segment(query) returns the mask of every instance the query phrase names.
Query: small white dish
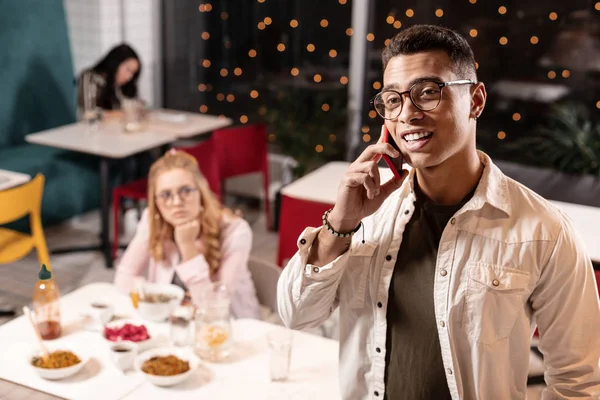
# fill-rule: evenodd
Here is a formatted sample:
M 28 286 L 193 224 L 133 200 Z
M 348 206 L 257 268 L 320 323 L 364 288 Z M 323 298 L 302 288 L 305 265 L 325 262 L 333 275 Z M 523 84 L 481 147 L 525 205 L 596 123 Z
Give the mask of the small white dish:
M 156 345 L 158 339 L 152 331 L 148 327 L 144 322 L 140 320 L 124 319 L 120 319 L 107 323 L 104 328 L 117 329 L 122 327 L 127 324 L 131 324 L 137 326 L 144 325 L 148 333 L 149 337 L 147 340 L 140 341 L 136 341 L 130 340 L 126 338 L 120 338 L 114 341 L 106 338 L 104 329 L 102 331 L 102 335 L 106 342 L 111 346 L 119 342 L 129 341 L 137 345 L 137 351 L 141 352 L 149 349 Z
M 85 327 L 89 330 L 96 331 L 102 331 L 105 324 L 111 321 L 114 315 L 114 310 L 113 306 L 105 302 L 97 301 L 92 303 L 81 313 L 85 316 L 89 318 Z
M 116 342 L 109 347 L 109 353 L 111 361 L 115 367 L 124 372 L 125 371 L 131 369 L 138 354 L 138 347 L 135 342 L 127 341 Z
M 39 350 L 32 353 L 27 360 L 28 364 L 37 372 L 40 377 L 50 380 L 58 380 L 67 378 L 76 374 L 82 369 L 89 360 L 89 356 L 78 350 L 73 349 L 66 346 L 56 346 L 58 347 L 47 350 L 51 353 L 58 350 L 72 351 L 80 360 L 80 362 L 69 367 L 52 369 L 48 368 L 40 368 L 33 365 L 32 362 L 34 357 L 41 357 Z
M 189 349 L 172 347 L 162 347 L 156 349 L 150 350 L 143 353 L 138 356 L 135 361 L 135 369 L 141 373 L 148 381 L 157 386 L 167 387 L 176 385 L 182 382 L 192 375 L 199 365 L 199 359 Z M 169 355 L 173 355 L 180 359 L 188 362 L 190 367 L 188 371 L 177 375 L 169 376 L 159 376 L 146 373 L 142 370 L 142 366 L 145 361 L 153 357 L 160 356 L 167 356 Z
M 137 312 L 144 319 L 155 322 L 165 322 L 169 316 L 182 301 L 185 295 L 185 291 L 179 286 L 172 284 L 167 284 L 145 283 L 143 286 L 143 291 L 145 295 L 155 296 L 161 294 L 171 297 L 171 300 L 164 302 L 149 302 L 143 301 L 144 296 L 142 294 L 138 302 Z

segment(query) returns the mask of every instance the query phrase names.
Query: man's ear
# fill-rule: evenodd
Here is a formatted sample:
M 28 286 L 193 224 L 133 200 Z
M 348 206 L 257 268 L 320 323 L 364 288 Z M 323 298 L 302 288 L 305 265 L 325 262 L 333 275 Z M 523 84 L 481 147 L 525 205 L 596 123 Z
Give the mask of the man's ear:
M 472 118 L 476 119 L 480 116 L 484 109 L 487 97 L 487 93 L 485 87 L 485 85 L 481 82 L 477 82 L 473 87 L 471 91 L 471 105 L 470 114 Z

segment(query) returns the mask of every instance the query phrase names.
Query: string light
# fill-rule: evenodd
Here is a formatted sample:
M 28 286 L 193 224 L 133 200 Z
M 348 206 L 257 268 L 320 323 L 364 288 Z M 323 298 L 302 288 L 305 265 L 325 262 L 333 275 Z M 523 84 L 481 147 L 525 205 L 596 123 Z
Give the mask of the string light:
M 299 69 L 295 67 L 293 68 L 292 68 L 290 73 L 291 73 L 292 76 L 298 76 L 299 72 Z
M 297 26 L 299 25 L 297 20 L 293 19 L 290 22 L 290 26 L 293 28 L 299 27 Z
M 498 13 L 502 15 L 506 14 L 507 10 L 508 9 L 504 6 L 500 6 L 498 9 Z
M 371 136 L 368 134 L 364 134 L 362 137 L 363 142 L 367 142 L 367 143 L 371 141 Z
M 208 111 L 208 107 L 206 105 L 202 105 L 201 107 L 200 105 L 199 111 L 202 113 L 206 113 Z
M 210 12 L 212 9 L 212 5 L 210 4 L 206 4 L 205 6 L 205 10 L 206 12 Z
M 532 36 L 530 39 L 530 43 L 535 45 L 539 43 L 539 38 L 536 36 Z
M 250 58 L 252 58 L 256 57 L 257 53 L 256 50 L 252 49 L 250 50 L 249 50 L 248 54 Z
M 470 0 L 468 1 L 472 4 L 474 4 L 478 1 L 476 0 Z
M 248 117 L 246 115 L 242 115 L 240 118 L 240 122 L 243 124 L 247 123 L 248 121 Z
M 600 11 L 600 2 L 596 2 L 598 3 L 595 3 L 595 9 L 598 11 Z
M 220 71 L 220 75 L 223 77 L 226 77 L 228 74 L 228 70 L 224 68 L 223 67 Z
M 322 19 L 320 22 L 320 26 L 324 28 L 328 26 L 328 20 L 326 19 Z
M 474 38 L 477 37 L 478 33 L 477 29 L 472 29 L 469 31 L 469 35 Z
M 377 117 L 377 113 L 373 110 L 370 110 L 368 114 L 370 118 L 375 119 Z
M 392 24 L 395 22 L 395 18 L 391 15 L 390 15 L 386 18 L 386 22 L 391 25 Z
M 259 107 L 258 111 L 259 115 L 264 115 L 262 116 L 266 115 L 267 111 L 266 107 L 264 106 L 260 106 L 262 107 Z
M 229 16 L 227 12 L 221 12 L 221 14 L 220 15 L 222 20 L 227 20 Z
M 479 68 L 479 64 L 480 63 L 476 62 L 475 63 L 476 70 L 480 69 Z
M 259 4 L 260 3 L 264 3 L 266 1 L 264 0 L 257 0 Z
M 562 75 L 562 77 L 566 79 L 570 77 L 571 74 L 569 70 L 563 70 Z
M 381 83 L 379 81 L 375 81 L 372 86 L 375 90 L 379 90 L 381 87 Z
M 272 142 L 276 140 L 276 135 L 274 134 L 269 134 L 268 138 L 270 142 L 271 141 Z
M 414 10 L 410 9 L 407 9 L 406 12 L 406 16 L 410 18 L 414 16 Z
M 374 34 L 370 33 L 368 35 L 367 33 L 366 39 L 370 42 L 374 41 L 375 37 Z
M 258 91 L 254 90 L 253 89 L 250 93 L 250 97 L 254 99 L 256 99 L 259 95 Z
M 502 140 L 506 138 L 506 133 L 503 131 L 499 131 L 497 135 L 498 139 Z
M 337 55 L 337 51 L 335 49 L 331 49 L 329 52 L 329 56 L 332 58 L 335 58 Z
M 555 79 L 556 77 L 556 73 L 553 71 L 549 71 L 547 75 L 549 79 Z
M 201 12 L 205 12 L 206 10 L 206 8 L 204 4 L 200 4 L 199 7 L 199 11 Z
M 315 48 L 316 47 L 312 44 L 308 44 L 306 48 L 308 50 L 306 51 L 313 52 L 314 52 Z
M 389 44 L 391 40 L 391 38 L 390 40 L 389 38 L 385 40 L 384 45 L 385 46 L 387 47 Z
M 346 85 L 348 82 L 348 78 L 346 76 L 342 76 L 341 78 L 340 76 L 340 83 L 344 85 Z
M 348 0 L 338 0 L 341 5 L 345 5 L 347 1 Z
M 555 12 L 551 12 L 549 15 L 549 19 L 553 21 L 557 20 L 558 16 L 559 15 Z
M 512 115 L 512 119 L 515 121 L 519 121 L 521 119 L 521 115 L 519 113 L 515 113 Z
M 277 50 L 281 52 L 285 51 L 286 48 L 284 44 L 283 43 L 279 43 L 277 46 Z
M 435 11 L 435 15 L 438 17 L 442 17 L 444 14 L 444 13 L 442 9 L 438 9 Z
M 220 93 L 218 93 L 216 97 L 218 101 L 223 101 L 225 98 L 224 94 Z
M 368 133 L 370 130 L 371 129 L 367 126 L 363 126 L 361 129 L 362 133 Z
M 272 21 L 273 20 L 269 17 L 265 17 L 263 22 L 267 25 L 271 25 Z
M 211 64 L 210 60 L 206 59 L 202 61 L 202 63 L 203 67 L 208 68 L 209 68 Z
M 330 134 L 329 137 L 330 142 L 335 142 L 336 140 L 336 135 L 334 134 Z
M 257 26 L 259 30 L 264 30 L 266 26 L 264 22 L 263 23 L 262 21 L 258 23 Z
M 228 94 L 226 98 L 228 102 L 232 103 L 233 101 L 234 103 L 235 98 L 236 97 L 232 94 Z
M 238 76 L 242 75 L 242 69 L 238 67 L 234 69 L 234 75 Z
M 323 152 L 324 149 L 322 145 L 319 144 L 315 146 L 315 150 L 318 154 L 319 153 Z
M 400 29 L 402 25 L 401 21 L 397 20 L 396 20 L 393 25 L 395 27 L 393 28 Z
M 499 39 L 499 43 L 502 45 L 506 45 L 508 43 L 508 39 L 504 36 Z
M 207 32 L 203 32 L 201 36 L 203 40 L 208 40 L 210 38 L 210 34 Z
M 206 91 L 207 86 L 204 84 L 199 84 L 198 87 L 198 91 L 202 92 Z
M 318 83 L 322 81 L 322 76 L 319 74 L 315 74 L 313 78 L 314 82 Z
M 330 108 L 329 104 L 325 103 L 321 106 L 322 111 L 326 112 L 330 110 Z
M 353 34 L 353 29 L 351 28 L 347 28 L 346 31 L 346 35 L 348 36 L 352 36 Z
M 596 106 L 599 110 L 600 108 L 600 99 L 598 102 L 597 100 Z M 597 5 L 599 4 L 598 2 Z

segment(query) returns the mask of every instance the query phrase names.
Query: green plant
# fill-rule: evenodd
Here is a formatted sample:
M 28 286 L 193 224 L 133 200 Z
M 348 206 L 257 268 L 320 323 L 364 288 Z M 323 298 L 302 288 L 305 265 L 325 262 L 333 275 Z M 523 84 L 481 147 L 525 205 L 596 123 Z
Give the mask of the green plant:
M 285 154 L 294 158 L 298 164 L 294 171 L 296 177 L 302 176 L 329 160 L 341 158 L 344 152 L 343 139 L 346 132 L 346 120 L 347 116 L 345 96 L 345 90 L 334 90 L 316 91 L 312 89 L 302 88 L 277 89 L 267 107 L 266 117 L 270 130 L 272 142 Z
M 591 117 L 591 111 L 583 104 L 570 102 L 554 105 L 551 112 L 547 123 L 536 130 L 533 135 L 517 140 L 509 145 L 510 150 L 518 153 L 521 159 L 526 162 L 535 165 L 554 168 L 560 171 L 568 173 L 600 175 L 600 124 Z

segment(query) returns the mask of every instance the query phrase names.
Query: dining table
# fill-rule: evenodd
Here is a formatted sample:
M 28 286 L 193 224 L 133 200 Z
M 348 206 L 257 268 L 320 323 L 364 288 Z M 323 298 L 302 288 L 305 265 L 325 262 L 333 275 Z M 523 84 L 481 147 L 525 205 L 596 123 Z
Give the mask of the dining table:
M 286 382 L 271 382 L 269 367 L 270 357 L 266 337 L 271 332 L 287 329 L 279 325 L 252 319 L 233 319 L 232 324 L 233 349 L 230 358 L 220 362 L 211 362 L 200 359 L 199 367 L 182 383 L 169 387 L 159 387 L 149 382 L 142 372 L 135 370 L 121 371 L 112 364 L 109 353 L 110 344 L 99 330 L 91 330 L 84 315 L 91 303 L 101 301 L 108 303 L 115 309 L 115 319 L 125 318 L 137 324 L 144 324 L 153 340 L 154 347 L 172 346 L 167 322 L 154 322 L 141 319 L 133 305 L 130 296 L 108 283 L 93 283 L 82 287 L 62 297 L 60 305 L 61 312 L 62 334 L 58 339 L 43 342 L 50 349 L 66 348 L 90 358 L 77 374 L 61 380 L 48 380 L 40 377 L 30 364 L 31 357 L 38 349 L 34 331 L 27 318 L 22 316 L 0 326 L 0 393 L 16 393 L 15 398 L 32 398 L 42 400 L 61 398 L 94 400 L 167 398 L 171 400 L 180 399 L 293 399 L 332 400 L 341 399 L 338 384 L 338 357 L 339 345 L 337 341 L 299 331 L 292 331 L 292 345 L 289 377 Z M 183 351 L 195 354 L 192 346 L 183 346 Z

